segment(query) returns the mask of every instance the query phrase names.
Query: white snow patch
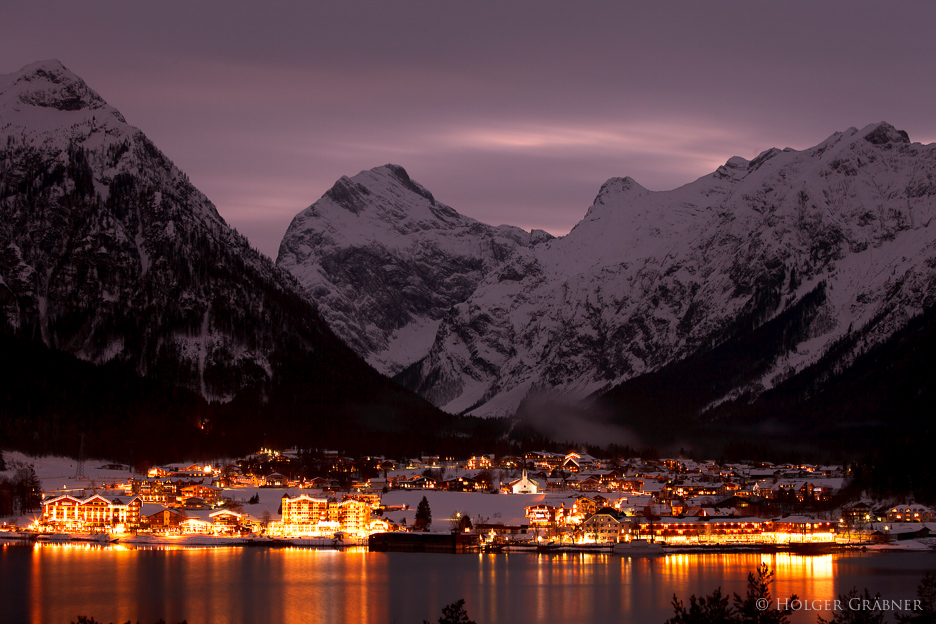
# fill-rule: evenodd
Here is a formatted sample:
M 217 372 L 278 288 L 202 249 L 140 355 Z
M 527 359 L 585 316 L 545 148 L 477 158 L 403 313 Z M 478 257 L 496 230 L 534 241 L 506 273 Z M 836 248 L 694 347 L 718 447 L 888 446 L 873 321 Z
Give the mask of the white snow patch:
M 409 324 L 394 331 L 388 339 L 387 348 L 380 352 L 369 356 L 366 361 L 376 369 L 384 374 L 391 375 L 398 373 L 425 356 L 428 352 L 434 341 L 441 319 L 418 318 Z

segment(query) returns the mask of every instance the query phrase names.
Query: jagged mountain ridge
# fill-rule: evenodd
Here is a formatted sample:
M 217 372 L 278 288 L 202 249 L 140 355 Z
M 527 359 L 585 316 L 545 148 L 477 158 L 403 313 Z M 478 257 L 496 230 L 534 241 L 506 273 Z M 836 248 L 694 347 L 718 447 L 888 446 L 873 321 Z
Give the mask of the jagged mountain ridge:
M 324 411 L 340 409 L 356 387 L 394 394 L 393 386 L 356 357 L 331 332 L 293 278 L 255 250 L 221 218 L 213 205 L 144 135 L 57 60 L 32 64 L 0 80 L 0 331 L 18 338 L 39 342 L 95 364 L 120 363 L 141 376 L 194 390 L 209 400 L 226 402 L 245 392 L 263 402 L 275 394 L 277 386 L 304 375 L 306 390 Z M 313 413 L 294 398 L 301 390 L 291 389 L 285 400 L 293 411 L 308 417 Z
M 324 196 L 294 218 L 281 242 L 276 265 L 291 272 L 303 286 L 333 330 L 381 373 L 394 374 L 426 355 L 442 318 L 454 305 L 468 299 L 482 279 L 501 265 L 517 250 L 553 238 L 544 231 L 527 232 L 512 226 L 492 227 L 460 214 L 437 200 L 397 165 L 387 165 L 340 179 Z
M 490 416 L 512 415 L 526 398 L 541 393 L 583 400 L 746 335 L 785 313 L 775 349 L 760 356 L 756 367 L 707 395 L 707 403 L 692 406 L 696 412 L 742 396 L 751 398 L 804 370 L 842 337 L 860 331 L 862 337 L 838 357 L 840 369 L 933 305 L 936 288 L 936 235 L 928 229 L 936 208 L 936 146 L 910 143 L 906 134 L 883 123 L 837 133 L 812 149 L 770 149 L 751 161 L 735 157 L 711 174 L 671 192 L 650 192 L 628 177 L 608 180 L 583 220 L 568 235 L 532 248 L 519 249 L 503 266 L 485 278 L 471 296 L 445 316 L 429 354 L 397 378 L 448 411 Z

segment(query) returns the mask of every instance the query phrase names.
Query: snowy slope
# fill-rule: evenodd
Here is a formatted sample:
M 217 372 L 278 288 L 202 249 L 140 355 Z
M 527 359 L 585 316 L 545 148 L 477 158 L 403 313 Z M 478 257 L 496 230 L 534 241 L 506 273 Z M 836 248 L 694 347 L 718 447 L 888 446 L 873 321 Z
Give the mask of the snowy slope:
M 399 377 L 447 411 L 493 416 L 513 414 L 524 398 L 541 391 L 581 399 L 756 329 L 787 310 L 798 319 L 768 368 L 716 401 L 745 392 L 758 394 L 815 361 L 833 342 L 850 332 L 862 331 L 862 338 L 841 363 L 883 340 L 933 303 L 936 292 L 936 234 L 928 228 L 936 211 L 936 146 L 910 143 L 906 134 L 882 123 L 834 134 L 818 146 L 803 151 L 771 149 L 751 161 L 734 157 L 712 174 L 668 192 L 650 192 L 629 178 L 608 180 L 583 220 L 565 237 L 517 251 L 504 265 L 484 278 L 472 295 L 444 317 L 429 355 Z
M 517 250 L 553 238 L 542 230 L 529 233 L 512 226 L 493 227 L 468 218 L 439 202 L 399 166 L 387 165 L 340 179 L 324 196 L 293 219 L 281 244 L 276 265 L 291 272 L 304 287 L 334 331 L 381 372 L 394 374 L 426 355 L 443 316 L 455 304 L 468 298 L 482 279 L 496 269 Z

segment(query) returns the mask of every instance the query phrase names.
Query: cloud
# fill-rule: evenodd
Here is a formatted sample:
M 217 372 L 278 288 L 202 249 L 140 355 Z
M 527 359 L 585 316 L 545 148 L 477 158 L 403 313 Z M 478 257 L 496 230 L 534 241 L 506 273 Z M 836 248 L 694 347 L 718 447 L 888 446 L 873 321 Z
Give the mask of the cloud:
M 603 412 L 599 407 L 570 399 L 552 391 L 543 391 L 530 394 L 517 410 L 521 426 L 530 428 L 549 439 L 582 444 L 590 444 L 603 447 L 613 444 L 639 449 L 643 443 L 635 433 L 622 425 L 612 422 L 609 414 Z

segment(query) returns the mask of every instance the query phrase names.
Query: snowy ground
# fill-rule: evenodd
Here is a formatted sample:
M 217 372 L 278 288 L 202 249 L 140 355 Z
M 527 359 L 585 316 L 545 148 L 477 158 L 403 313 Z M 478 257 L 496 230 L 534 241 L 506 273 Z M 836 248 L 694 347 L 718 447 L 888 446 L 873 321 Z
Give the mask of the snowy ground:
M 528 495 L 448 492 L 428 490 L 395 490 L 381 496 L 384 505 L 407 505 L 407 510 L 386 513 L 391 520 L 413 525 L 416 507 L 423 496 L 429 501 L 433 519 L 433 529 L 447 531 L 455 513 L 469 514 L 473 522 L 483 521 L 493 523 L 526 524 L 525 507 L 543 502 L 556 506 L 564 503 L 567 508 L 574 504 L 576 493 L 556 493 Z M 17 465 L 31 464 L 42 483 L 44 495 L 71 493 L 78 495 L 90 495 L 94 490 L 103 494 L 120 494 L 133 475 L 130 470 L 109 470 L 102 467 L 109 462 L 101 460 L 85 460 L 83 468 L 84 478 L 75 478 L 77 466 L 74 459 L 59 457 L 30 457 L 18 452 L 4 451 L 8 471 L 0 474 L 13 479 Z M 267 511 L 273 521 L 279 519 L 281 499 L 284 494 L 295 496 L 300 493 L 325 496 L 316 490 L 288 488 L 239 487 L 225 490 L 224 495 L 241 503 L 245 512 L 260 520 Z M 23 528 L 38 516 L 38 512 L 22 517 L 0 518 L 0 522 L 16 523 Z M 447 477 L 478 472 L 446 469 Z M 247 501 L 256 494 L 261 501 L 257 504 L 248 505 Z M 418 474 L 422 471 L 404 471 L 408 474 Z
M 876 551 L 931 551 L 936 549 L 936 538 L 920 538 L 918 539 L 897 541 L 885 544 L 875 544 L 866 546 L 867 550 Z
M 31 457 L 16 451 L 3 451 L 7 471 L 0 472 L 0 476 L 10 479 L 15 478 L 17 467 L 31 465 L 41 482 L 44 495 L 70 493 L 81 494 L 86 491 L 90 494 L 94 489 L 103 494 L 116 494 L 124 492 L 122 486 L 128 484 L 131 474 L 129 470 L 108 470 L 101 467 L 110 462 L 99 460 L 87 460 L 83 465 L 84 478 L 76 478 L 77 464 L 76 460 L 62 457 Z M 40 516 L 41 512 L 36 511 L 23 516 L 3 517 L 0 521 L 24 527 Z
M 84 478 L 76 477 L 77 463 L 74 459 L 62 457 L 30 457 L 16 451 L 4 451 L 4 456 L 8 470 L 0 474 L 12 480 L 18 465 L 32 465 L 42 485 L 44 495 L 72 493 L 78 495 L 89 495 L 95 491 L 102 494 L 122 494 L 132 476 L 140 477 L 129 470 L 110 470 L 102 467 L 110 462 L 103 460 L 85 460 L 83 468 Z M 242 503 L 246 513 L 260 519 L 267 510 L 273 519 L 278 519 L 281 498 L 286 490 L 255 487 L 243 487 L 224 491 L 225 495 Z M 0 522 L 6 522 L 24 527 L 42 514 L 35 512 L 26 516 L 0 518 Z M 259 504 L 248 505 L 247 501 L 256 494 L 260 499 Z
M 100 460 L 85 460 L 83 470 L 85 478 L 75 478 L 77 463 L 75 459 L 60 457 L 31 457 L 15 451 L 3 451 L 8 470 L 2 474 L 10 478 L 14 475 L 16 464 L 32 465 L 43 486 L 45 493 L 107 487 L 127 483 L 132 474 L 129 470 L 106 470 L 101 467 L 111 462 Z

